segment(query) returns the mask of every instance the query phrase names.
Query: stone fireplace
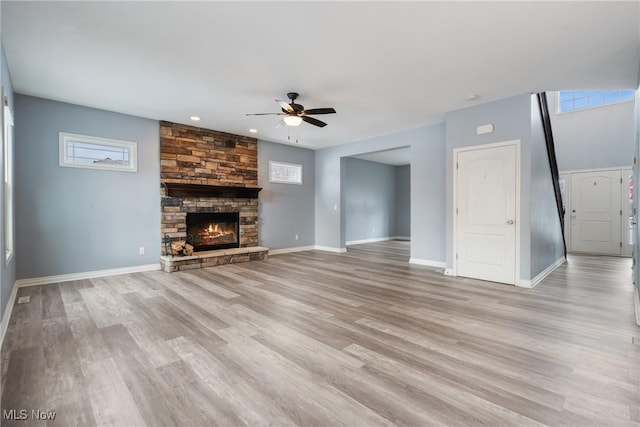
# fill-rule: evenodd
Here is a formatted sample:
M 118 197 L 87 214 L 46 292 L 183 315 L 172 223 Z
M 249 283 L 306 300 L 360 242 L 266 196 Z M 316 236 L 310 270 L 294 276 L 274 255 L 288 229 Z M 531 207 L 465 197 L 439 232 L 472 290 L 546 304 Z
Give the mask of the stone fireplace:
M 215 256 L 208 252 L 215 249 L 239 252 L 230 258 L 232 263 L 236 260 L 262 259 L 266 257 L 267 249 L 258 247 L 258 211 L 257 140 L 253 138 L 168 122 L 160 121 L 161 167 L 161 204 L 162 216 L 161 221 L 163 242 L 165 237 L 173 241 L 187 240 L 187 234 L 195 240 L 203 240 L 192 257 L 181 257 L 188 267 L 174 269 L 170 271 L 220 264 L 220 260 L 201 260 L 206 256 Z M 218 225 L 222 231 L 216 230 L 214 223 L 206 223 L 203 230 L 195 231 L 188 227 L 208 215 L 219 214 L 222 219 Z M 161 262 L 165 265 L 166 258 L 171 255 L 163 244 Z M 229 230 L 229 224 L 234 222 L 228 214 L 235 218 L 235 230 Z M 172 257 L 171 263 L 175 266 L 180 257 Z M 186 263 L 195 257 L 200 259 L 199 266 L 197 262 Z M 240 252 L 249 254 L 245 259 L 240 256 Z

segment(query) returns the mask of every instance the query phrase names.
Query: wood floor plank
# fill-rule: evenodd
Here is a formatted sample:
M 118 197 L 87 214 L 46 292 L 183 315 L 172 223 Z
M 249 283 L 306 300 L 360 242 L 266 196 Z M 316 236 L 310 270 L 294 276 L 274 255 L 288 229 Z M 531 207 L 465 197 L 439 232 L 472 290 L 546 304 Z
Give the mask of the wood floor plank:
M 437 375 L 430 375 L 426 372 L 414 369 L 404 363 L 392 360 L 358 345 L 354 344 L 344 350 L 362 359 L 368 367 L 372 367 L 387 373 L 396 378 L 402 378 L 403 382 L 413 384 L 420 388 L 434 392 L 434 397 L 439 399 L 442 406 L 446 405 L 454 408 L 461 414 L 468 413 L 477 418 L 466 420 L 471 423 L 478 422 L 494 425 L 505 422 L 509 424 L 525 426 L 540 426 L 541 424 L 527 417 L 472 394 L 460 390 L 439 379 Z
M 108 286 L 107 280 L 103 278 L 91 279 L 93 287 L 80 289 L 79 291 L 82 295 L 83 301 L 87 306 L 90 315 L 97 327 L 101 328 L 123 322 L 131 318 L 131 313 L 128 309 L 121 295 L 114 289 Z
M 218 394 L 199 376 L 194 372 L 185 360 L 181 360 L 159 368 L 158 372 L 163 378 L 171 397 L 168 408 L 180 421 L 175 425 L 180 426 L 219 426 L 223 427 L 241 425 L 241 414 L 236 414 L 224 406 L 224 402 L 219 399 Z
M 57 317 L 43 321 L 44 393 L 46 397 L 46 408 L 53 409 L 73 404 L 82 401 L 86 396 L 83 374 L 77 351 L 77 344 L 67 320 L 65 317 Z
M 251 338 L 242 335 L 240 331 L 229 328 L 224 330 L 216 331 L 230 344 L 221 350 L 229 357 L 240 361 L 248 372 L 256 379 L 269 394 L 277 397 L 278 402 L 288 402 L 282 407 L 295 422 L 304 425 L 336 425 L 340 424 L 353 425 L 391 425 L 392 423 L 342 393 L 338 390 L 321 381 L 313 381 L 313 375 L 277 353 L 270 350 Z M 261 354 L 260 358 L 251 357 L 252 354 Z
M 58 407 L 53 409 L 56 415 L 52 420 L 48 420 L 46 424 L 49 427 L 93 427 L 97 425 L 89 398 L 87 396 L 81 400 L 64 406 Z
M 3 420 L 2 425 L 101 426 L 245 426 L 249 425 L 450 426 L 640 426 L 640 329 L 635 323 L 629 258 L 573 256 L 532 290 L 477 280 L 444 276 L 441 269 L 409 264 L 409 242 L 390 241 L 351 246 L 345 254 L 309 251 L 271 256 L 267 260 L 173 273 L 155 271 L 21 288 L 17 295 L 31 297 L 31 302 L 14 306 L 2 351 L 2 408 L 56 411 L 55 420 Z
M 19 411 L 25 411 L 29 424 L 35 426 L 43 426 L 47 423 L 43 421 L 29 419 L 32 410 L 47 410 L 46 405 L 47 397 L 44 392 L 44 358 L 42 346 L 27 348 L 22 348 L 12 351 L 8 360 L 3 362 L 9 364 L 5 388 L 1 395 L 2 421 L 2 426 L 15 426 L 24 425 L 25 419 L 6 417 L 4 411 L 13 411 L 21 415 Z
M 181 337 L 170 341 L 172 347 L 192 369 L 210 388 L 219 398 L 219 406 L 227 409 L 237 417 L 234 421 L 249 425 L 260 425 L 271 424 L 284 426 L 296 424 L 276 404 L 269 396 L 263 394 L 250 384 L 247 377 L 242 376 L 243 372 L 235 369 L 231 365 L 223 363 L 201 346 L 185 337 Z
M 87 393 L 90 399 L 97 426 L 145 426 L 146 424 L 141 416 L 140 411 L 118 369 L 116 362 L 113 358 L 107 358 L 90 363 L 86 367 L 85 377 L 87 386 Z

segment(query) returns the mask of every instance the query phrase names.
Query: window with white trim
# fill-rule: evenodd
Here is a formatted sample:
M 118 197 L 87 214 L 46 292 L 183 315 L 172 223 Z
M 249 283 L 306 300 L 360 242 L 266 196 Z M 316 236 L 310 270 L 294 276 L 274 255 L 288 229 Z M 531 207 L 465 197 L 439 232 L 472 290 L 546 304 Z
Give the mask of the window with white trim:
M 66 167 L 85 168 L 137 172 L 137 142 L 109 139 L 75 134 L 59 132 L 59 166 Z
M 3 226 L 4 259 L 5 265 L 9 263 L 13 255 L 14 249 L 14 210 L 13 183 L 14 179 L 13 170 L 13 128 L 14 124 L 13 119 L 13 115 L 10 109 L 8 99 L 3 90 L 3 135 L 2 139 L 3 147 Z
M 269 182 L 289 184 L 302 184 L 302 165 L 286 163 L 283 162 L 269 161 Z
M 621 90 L 613 91 L 596 90 L 592 91 L 558 91 L 558 113 L 574 111 L 618 103 L 633 100 L 635 97 L 635 90 Z

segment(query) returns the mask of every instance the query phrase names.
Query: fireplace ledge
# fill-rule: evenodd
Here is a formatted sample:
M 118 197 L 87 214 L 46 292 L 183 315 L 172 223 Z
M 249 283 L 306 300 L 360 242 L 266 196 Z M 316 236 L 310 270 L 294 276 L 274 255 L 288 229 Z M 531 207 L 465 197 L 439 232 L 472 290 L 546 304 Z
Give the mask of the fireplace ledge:
M 220 265 L 266 259 L 268 254 L 268 248 L 259 246 L 254 247 L 246 247 L 197 252 L 190 256 L 161 256 L 161 268 L 166 272 L 171 272 L 210 267 Z
M 194 184 L 163 183 L 166 189 L 166 196 L 171 197 L 206 197 L 229 198 L 247 198 L 254 199 L 258 198 L 258 194 L 262 188 L 256 187 L 221 186 Z

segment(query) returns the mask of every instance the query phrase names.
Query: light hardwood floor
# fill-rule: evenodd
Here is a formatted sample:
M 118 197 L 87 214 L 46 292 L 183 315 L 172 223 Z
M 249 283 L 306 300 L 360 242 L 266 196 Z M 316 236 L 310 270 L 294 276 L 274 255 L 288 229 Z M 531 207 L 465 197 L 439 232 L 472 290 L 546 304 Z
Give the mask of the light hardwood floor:
M 394 241 L 350 247 L 345 255 L 312 251 L 273 256 L 269 260 L 176 273 L 150 272 L 19 289 L 19 296 L 31 295 L 31 303 L 15 306 L 2 352 L 2 409 L 57 411 L 55 421 L 4 421 L 1 425 L 232 426 L 239 425 L 376 426 L 381 425 L 600 426 L 640 425 L 640 329 L 634 324 L 630 259 L 574 256 L 533 290 L 467 279 L 446 277 L 434 269 L 408 264 L 409 243 Z

